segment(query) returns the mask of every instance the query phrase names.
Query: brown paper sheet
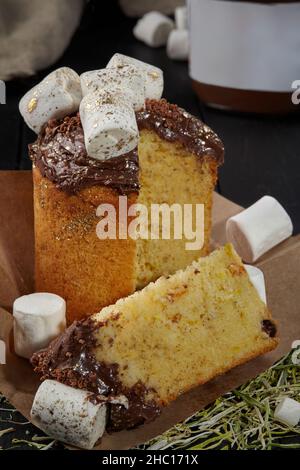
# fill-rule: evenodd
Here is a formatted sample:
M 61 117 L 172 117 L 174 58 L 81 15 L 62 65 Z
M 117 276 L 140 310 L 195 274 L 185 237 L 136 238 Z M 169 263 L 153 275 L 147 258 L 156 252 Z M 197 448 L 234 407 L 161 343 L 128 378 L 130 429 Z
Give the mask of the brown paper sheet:
M 262 372 L 290 350 L 292 341 L 300 338 L 300 236 L 289 239 L 268 253 L 258 264 L 265 274 L 267 290 L 268 303 L 274 317 L 278 321 L 281 341 L 279 346 L 275 351 L 236 368 L 212 381 L 185 394 L 164 410 L 159 418 L 153 422 L 131 431 L 126 431 L 104 436 L 97 449 L 127 449 L 153 438 L 212 402 L 221 395 L 237 387 Z M 39 382 L 27 361 L 14 355 L 11 347 L 12 317 L 10 313 L 13 301 L 19 295 L 33 291 L 33 225 L 31 172 L 7 172 L 1 171 L 0 176 L 1 197 L 0 202 L 0 308 L 0 339 L 5 340 L 7 347 L 6 365 L 0 365 L 0 390 L 17 409 L 28 419 L 33 398 Z M 216 194 L 215 196 L 213 215 L 213 244 L 216 246 L 225 243 L 225 222 L 229 216 L 241 211 L 241 207 Z

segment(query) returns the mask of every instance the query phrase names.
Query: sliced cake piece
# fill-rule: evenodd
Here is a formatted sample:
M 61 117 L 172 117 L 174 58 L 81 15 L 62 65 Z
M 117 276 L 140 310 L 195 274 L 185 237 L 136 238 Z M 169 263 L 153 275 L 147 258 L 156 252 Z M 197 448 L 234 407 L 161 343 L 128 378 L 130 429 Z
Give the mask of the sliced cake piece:
M 129 400 L 129 409 L 112 405 L 108 426 L 113 430 L 132 427 L 155 417 L 160 412 L 160 408 L 191 388 L 203 383 L 239 364 L 275 348 L 277 344 L 276 327 L 266 306 L 260 299 L 232 245 L 227 245 L 205 258 L 201 258 L 186 269 L 167 278 L 163 277 L 143 289 L 109 307 L 87 320 L 75 323 L 46 350 L 34 355 L 32 360 L 35 370 L 43 374 L 43 378 L 53 378 L 68 385 L 86 389 L 98 395 L 109 395 L 124 394 Z

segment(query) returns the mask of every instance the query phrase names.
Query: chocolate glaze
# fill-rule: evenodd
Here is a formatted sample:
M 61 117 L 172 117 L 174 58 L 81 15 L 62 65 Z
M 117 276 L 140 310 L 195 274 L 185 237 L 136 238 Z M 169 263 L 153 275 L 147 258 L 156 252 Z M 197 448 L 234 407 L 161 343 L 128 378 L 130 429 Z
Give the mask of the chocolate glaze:
M 196 155 L 201 159 L 210 158 L 214 159 L 218 164 L 222 164 L 224 159 L 224 147 L 221 141 L 215 133 L 206 125 L 201 121 L 176 105 L 168 103 L 164 98 L 160 100 L 147 100 L 145 110 L 140 111 L 136 114 L 139 129 L 147 129 L 155 131 L 161 138 L 170 142 L 178 142 L 184 146 L 187 150 Z
M 35 143 L 29 145 L 29 154 L 33 162 L 39 169 L 42 175 L 50 180 L 60 189 L 70 193 L 74 193 L 84 188 L 99 185 L 107 186 L 117 190 L 121 194 L 126 194 L 140 190 L 138 176 L 139 170 L 137 149 L 121 156 L 104 161 L 98 161 L 89 157 L 87 154 L 84 142 L 84 135 L 80 119 L 79 114 L 68 116 L 61 120 L 50 120 L 40 133 Z
M 266 333 L 272 338 L 276 336 L 277 332 L 277 328 L 274 322 L 268 319 L 262 321 L 262 330 Z
M 104 161 L 98 161 L 88 156 L 86 150 L 84 142 L 84 135 L 79 114 L 68 116 L 61 120 L 51 120 L 44 126 L 35 143 L 29 146 L 30 158 L 39 169 L 42 175 L 50 180 L 60 189 L 69 193 L 75 193 L 86 187 L 101 185 L 107 186 L 116 190 L 121 194 L 126 194 L 139 191 L 139 166 L 137 149 L 121 156 Z M 169 104 L 165 99 L 161 100 L 147 100 L 145 109 L 136 113 L 137 122 L 140 130 L 147 129 L 155 131 L 161 138 L 171 142 L 178 142 L 201 159 L 208 158 L 214 159 L 220 165 L 223 161 L 224 148 L 221 141 L 206 125 L 177 106 Z
M 53 379 L 70 386 L 86 390 L 91 392 L 90 400 L 94 402 L 102 401 L 104 397 L 112 398 L 123 394 L 128 400 L 129 405 L 128 409 L 121 405 L 108 403 L 109 409 L 109 414 L 107 426 L 107 431 L 118 431 L 122 429 L 130 429 L 153 419 L 160 414 L 160 408 L 154 400 L 146 398 L 149 391 L 142 383 L 137 383 L 131 388 L 125 387 L 119 379 L 118 365 L 97 362 L 92 349 L 96 347 L 96 341 L 93 332 L 104 324 L 89 319 L 75 322 L 60 336 L 53 341 L 47 349 L 35 353 L 31 360 L 34 370 L 42 375 L 42 380 Z

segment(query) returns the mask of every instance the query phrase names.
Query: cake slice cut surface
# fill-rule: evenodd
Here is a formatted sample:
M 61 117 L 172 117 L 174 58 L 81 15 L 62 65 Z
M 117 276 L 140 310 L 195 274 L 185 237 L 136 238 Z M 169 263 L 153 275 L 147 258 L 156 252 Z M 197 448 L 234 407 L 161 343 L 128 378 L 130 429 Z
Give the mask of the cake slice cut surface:
M 234 367 L 275 348 L 278 342 L 276 327 L 266 306 L 260 299 L 245 270 L 243 264 L 230 244 L 215 251 L 209 256 L 192 263 L 188 268 L 169 277 L 162 277 L 142 290 L 103 309 L 86 321 L 75 323 L 45 351 L 35 354 L 32 360 L 35 370 L 43 374 L 43 378 L 53 378 L 69 385 L 89 390 L 97 396 L 123 393 L 129 400 L 128 410 L 112 406 L 108 427 L 113 430 L 131 427 L 154 418 L 162 407 L 178 397 L 182 393 L 219 375 Z

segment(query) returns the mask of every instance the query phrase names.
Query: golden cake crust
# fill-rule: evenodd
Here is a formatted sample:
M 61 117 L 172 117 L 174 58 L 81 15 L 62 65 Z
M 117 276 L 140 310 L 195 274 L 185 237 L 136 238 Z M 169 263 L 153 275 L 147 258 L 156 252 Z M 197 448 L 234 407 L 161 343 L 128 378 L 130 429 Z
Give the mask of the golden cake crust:
M 133 292 L 135 287 L 134 263 L 136 252 L 135 242 L 131 239 L 123 240 L 101 240 L 97 237 L 96 228 L 99 219 L 96 215 L 96 209 L 100 203 L 113 204 L 118 214 L 118 194 L 112 189 L 101 186 L 86 187 L 75 194 L 69 194 L 56 188 L 54 184 L 46 178 L 42 177 L 38 168 L 33 168 L 34 193 L 35 231 L 35 283 L 36 291 L 45 291 L 54 293 L 64 297 L 67 303 L 67 319 L 69 324 L 76 320 L 97 310 L 117 299 Z M 133 193 L 128 196 L 129 203 L 135 203 L 137 199 L 137 193 Z

